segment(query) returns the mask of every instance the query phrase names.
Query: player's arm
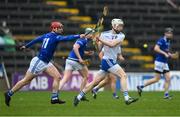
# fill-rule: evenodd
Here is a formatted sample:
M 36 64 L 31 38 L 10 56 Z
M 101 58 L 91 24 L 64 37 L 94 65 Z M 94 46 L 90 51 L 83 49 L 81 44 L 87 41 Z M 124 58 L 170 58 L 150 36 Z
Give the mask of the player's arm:
M 123 61 L 125 60 L 122 54 L 122 51 L 120 47 L 119 46 L 118 58 L 118 60 Z
M 88 50 L 84 51 L 85 54 L 89 56 L 92 56 L 94 53 L 94 51 L 89 51 L 91 50 L 87 51 Z
M 80 45 L 81 44 L 76 43 L 73 45 L 73 49 L 76 55 L 79 60 L 80 63 L 84 63 L 84 61 L 80 55 L 79 51 Z
M 86 36 L 83 34 L 79 35 L 75 35 L 63 36 L 59 35 L 55 38 L 59 41 L 69 41 L 74 40 L 80 38 L 84 38 Z
M 110 47 L 114 47 L 121 43 L 122 41 L 123 40 L 117 39 L 110 41 L 112 42 L 102 39 L 103 38 L 98 38 L 98 39 L 101 43 Z
M 100 60 L 102 60 L 104 53 L 103 49 L 101 52 L 100 50 L 99 56 Z
M 40 36 L 35 39 L 31 41 L 25 45 L 19 48 L 22 49 L 28 48 L 35 44 L 43 41 L 44 36 L 42 36 L 44 35 Z
M 99 52 L 100 51 L 101 51 L 103 47 L 103 44 L 99 41 L 100 42 L 97 42 Z
M 179 52 L 175 51 L 177 52 L 173 53 L 168 52 L 168 54 L 170 57 L 170 58 L 174 59 L 178 59 L 179 57 Z
M 166 51 L 161 50 L 159 45 L 157 43 L 154 48 L 154 51 L 163 55 L 168 58 L 169 57 L 168 53 L 164 52 Z
M 118 55 L 118 60 L 122 61 L 126 60 L 125 59 L 121 53 L 119 54 Z

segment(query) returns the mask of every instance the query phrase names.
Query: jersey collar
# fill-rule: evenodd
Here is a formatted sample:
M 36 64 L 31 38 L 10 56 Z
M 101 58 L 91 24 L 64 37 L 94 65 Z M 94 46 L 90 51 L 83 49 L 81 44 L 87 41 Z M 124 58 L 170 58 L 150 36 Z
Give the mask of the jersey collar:
M 113 33 L 113 30 L 110 30 L 111 33 L 115 35 L 120 34 L 123 32 L 116 33 Z
M 167 43 L 167 39 L 165 35 L 163 38 Z
M 58 33 L 54 32 L 50 32 L 51 34 L 58 35 Z

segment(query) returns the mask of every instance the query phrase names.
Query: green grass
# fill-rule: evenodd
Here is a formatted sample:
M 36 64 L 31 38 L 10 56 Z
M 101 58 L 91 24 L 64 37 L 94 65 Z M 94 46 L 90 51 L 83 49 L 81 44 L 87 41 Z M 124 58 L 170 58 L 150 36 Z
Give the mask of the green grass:
M 89 100 L 90 98 L 90 102 L 82 102 L 76 107 L 73 106 L 73 99 L 77 92 L 62 92 L 61 94 L 61 98 L 67 101 L 67 103 L 63 105 L 51 105 L 50 102 L 50 92 L 20 92 L 14 95 L 10 107 L 6 107 L 4 103 L 4 100 L 3 93 L 0 93 L 0 116 L 16 115 L 17 116 L 27 115 L 32 116 L 45 116 L 43 115 L 50 116 L 119 116 L 153 116 L 151 115 L 158 116 L 176 116 L 180 115 L 180 92 L 171 92 L 173 96 L 174 96 L 172 100 L 166 100 L 162 99 L 163 93 L 164 92 L 145 92 L 138 102 L 134 103 L 131 105 L 125 105 L 123 97 L 121 95 L 119 100 L 112 99 L 112 97 L 111 92 L 105 91 L 107 92 L 100 92 L 96 100 L 95 101 L 89 93 L 87 96 Z M 129 93 L 133 96 L 137 96 L 136 92 L 131 92 Z

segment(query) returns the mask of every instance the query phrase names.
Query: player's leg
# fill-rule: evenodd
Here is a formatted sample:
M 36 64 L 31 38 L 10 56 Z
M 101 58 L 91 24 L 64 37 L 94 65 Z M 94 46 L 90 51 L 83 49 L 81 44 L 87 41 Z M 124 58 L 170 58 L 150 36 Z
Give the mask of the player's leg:
M 17 83 L 16 84 L 13 88 L 4 94 L 5 98 L 5 102 L 8 107 L 10 104 L 11 97 L 13 94 L 24 86 L 28 84 L 28 82 L 29 84 L 31 80 L 35 77 L 38 72 L 39 74 L 39 65 L 41 65 L 41 59 L 40 61 L 38 57 L 35 57 L 31 60 L 30 65 L 26 73 L 24 78 Z
M 117 78 L 120 78 L 121 85 L 121 89 L 122 89 L 124 95 L 125 103 L 128 105 L 132 103 L 137 101 L 138 99 L 139 98 L 134 98 L 130 97 L 128 93 L 127 82 L 127 76 L 123 69 L 117 64 L 115 65 L 114 65 L 110 68 L 107 70 L 117 76 L 119 77 Z
M 155 83 L 159 81 L 160 79 L 161 74 L 160 73 L 156 73 L 154 78 L 150 79 L 146 82 L 145 83 L 143 87 L 143 88 L 150 85 Z
M 112 94 L 114 99 L 119 99 L 119 97 L 116 93 L 116 76 L 112 74 L 109 74 L 110 81 L 111 89 L 113 94 Z
M 72 74 L 73 71 L 71 70 L 65 70 L 64 73 L 64 75 L 61 81 L 60 82 L 59 90 L 61 91 L 66 82 L 71 78 Z
M 88 70 L 87 66 L 83 66 L 82 69 L 78 70 L 79 73 L 82 77 L 82 82 L 80 87 L 80 91 L 82 91 L 85 87 L 87 83 L 88 77 Z
M 101 81 L 98 85 L 94 87 L 92 91 L 93 95 L 93 98 L 96 99 L 97 97 L 98 90 L 103 87 L 107 84 L 110 83 L 110 85 L 113 95 L 112 93 L 113 97 L 113 98 L 118 99 L 119 97 L 116 93 L 116 76 L 110 73 L 109 73 L 105 79 Z
M 164 87 L 165 91 L 164 95 L 164 99 L 171 99 L 173 97 L 169 95 L 169 90 L 170 82 L 171 78 L 170 73 L 169 71 L 165 71 L 164 75 L 165 77 L 165 82 Z
M 106 79 L 104 79 L 96 86 L 92 89 L 93 98 L 96 99 L 97 98 L 97 94 L 100 88 L 104 87 L 105 85 L 109 83 L 110 79 L 109 80 L 109 75 L 108 75 L 104 78 Z
M 51 103 L 54 104 L 59 103 L 60 104 L 65 103 L 65 101 L 59 100 L 59 91 L 58 93 L 59 89 L 59 85 L 61 76 L 57 69 L 53 64 L 49 63 L 48 67 L 45 69 L 45 72 L 53 78 L 52 91 Z
M 19 90 L 24 86 L 30 83 L 32 80 L 36 75 L 32 74 L 31 72 L 27 71 L 24 78 L 17 83 L 16 84 L 11 90 L 13 93 L 17 92 Z
M 94 86 L 95 86 L 100 82 L 101 82 L 106 75 L 107 73 L 102 70 L 100 70 L 97 74 L 93 81 L 86 86 L 78 95 L 78 97 L 77 95 L 74 99 L 74 106 L 77 106 L 80 101 L 85 95 L 86 94 L 90 91 L 91 91 Z
M 5 96 L 5 102 L 7 106 L 11 106 L 10 105 L 11 96 L 13 96 L 13 94 L 19 90 L 24 86 L 30 83 L 31 81 L 35 76 L 35 75 L 28 71 L 27 71 L 24 78 L 18 82 L 16 84 L 12 89 L 8 91 L 4 94 Z
M 75 70 L 73 66 L 75 63 L 74 61 L 67 59 L 66 60 L 65 69 L 63 78 L 62 79 L 60 82 L 60 85 L 59 90 L 62 90 L 63 87 L 67 81 L 71 78 L 73 70 L 74 71 Z
M 97 74 L 93 81 L 86 86 L 82 91 L 85 93 L 87 93 L 91 90 L 92 90 L 93 87 L 97 85 L 97 84 L 103 80 L 107 73 L 101 70 L 97 73 Z
M 155 83 L 159 81 L 161 76 L 161 73 L 160 72 L 156 72 L 154 77 L 151 79 L 150 79 L 143 84 L 145 85 L 138 85 L 137 88 L 139 96 L 141 96 L 143 88 L 150 85 Z
M 103 87 L 107 84 L 108 84 L 110 80 L 109 76 L 108 74 L 105 78 L 105 79 L 102 80 L 98 85 L 93 88 L 93 91 L 98 92 L 99 89 Z
M 169 89 L 171 77 L 170 72 L 169 66 L 166 62 L 164 65 L 164 71 L 163 71 L 165 79 L 164 90 L 165 88 L 164 99 L 170 99 L 173 97 L 169 95 Z
M 155 83 L 159 81 L 161 76 L 161 72 L 162 74 L 164 67 L 163 69 L 164 64 L 160 62 L 156 61 L 155 62 L 155 68 L 154 69 L 156 73 L 155 74 L 154 78 L 150 79 L 143 84 L 145 85 L 138 85 L 137 88 L 139 96 L 141 96 L 143 88 L 150 85 Z
M 83 66 L 78 70 L 79 74 L 82 76 L 82 82 L 80 87 L 80 91 L 82 91 L 85 87 L 87 85 L 88 79 L 88 70 L 87 66 Z M 89 101 L 86 97 L 85 95 L 81 100 L 84 101 Z

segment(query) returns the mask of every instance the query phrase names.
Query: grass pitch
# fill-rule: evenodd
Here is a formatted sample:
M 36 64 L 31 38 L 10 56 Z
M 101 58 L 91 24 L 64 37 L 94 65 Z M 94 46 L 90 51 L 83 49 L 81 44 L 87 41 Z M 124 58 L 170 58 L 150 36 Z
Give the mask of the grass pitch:
M 5 106 L 4 101 L 4 97 L 2 91 L 0 94 L 0 116 L 180 116 L 180 92 L 172 92 L 170 93 L 174 96 L 172 100 L 164 100 L 163 97 L 163 92 L 144 92 L 142 96 L 137 102 L 130 105 L 125 105 L 124 100 L 122 94 L 120 95 L 120 99 L 113 99 L 112 96 L 111 92 L 107 91 L 103 92 L 100 92 L 96 100 L 92 98 L 92 96 L 90 92 L 87 96 L 87 98 L 91 101 L 87 102 L 80 102 L 80 104 L 76 107 L 73 106 L 73 100 L 75 95 L 77 95 L 77 92 L 62 92 L 60 95 L 61 99 L 66 100 L 66 103 L 62 105 L 51 105 L 50 103 L 50 99 L 51 93 L 49 92 L 19 92 L 15 94 L 12 98 L 11 105 L 10 107 Z M 137 93 L 135 92 L 130 92 L 130 96 L 138 97 Z

